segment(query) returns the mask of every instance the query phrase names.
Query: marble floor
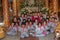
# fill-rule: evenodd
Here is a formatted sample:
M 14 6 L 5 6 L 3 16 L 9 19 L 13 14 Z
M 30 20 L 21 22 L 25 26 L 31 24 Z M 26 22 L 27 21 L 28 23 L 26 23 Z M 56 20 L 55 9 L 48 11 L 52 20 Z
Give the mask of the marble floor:
M 32 37 L 28 38 L 20 39 L 20 37 L 18 36 L 8 36 L 1 40 L 54 40 L 54 34 L 50 34 L 45 37 L 33 38 Z

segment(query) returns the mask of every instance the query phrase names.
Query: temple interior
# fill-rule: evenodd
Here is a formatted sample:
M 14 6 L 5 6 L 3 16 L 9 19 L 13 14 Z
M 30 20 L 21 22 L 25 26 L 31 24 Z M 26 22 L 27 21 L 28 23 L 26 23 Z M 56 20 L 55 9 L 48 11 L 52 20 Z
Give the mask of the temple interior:
M 60 40 L 60 27 L 57 26 L 60 26 L 60 0 L 0 0 L 0 38 L 1 40 Z M 46 26 L 44 25 L 44 21 L 45 21 L 48 29 L 46 29 L 44 28 L 44 29 L 42 28 L 43 29 L 43 32 L 41 34 L 39 33 L 38 32 L 41 32 L 42 30 L 38 30 L 37 28 L 39 28 L 40 25 L 42 25 L 43 27 Z M 35 27 L 35 29 L 32 30 L 32 31 L 31 30 L 33 28 L 29 29 L 31 25 L 30 24 L 30 22 L 33 22 L 31 23 L 32 24 L 32 27 Z M 12 27 L 13 24 L 14 23 L 14 26 L 19 26 L 15 28 L 14 30 L 13 30 L 14 27 Z M 26 28 L 26 25 L 27 25 L 26 23 L 28 22 L 28 28 Z M 39 34 L 42 35 L 43 34 L 43 36 L 38 36 L 38 37 L 36 35 L 39 35 Z M 48 25 L 49 22 L 51 22 L 51 25 Z M 24 33 L 24 31 L 27 31 L 28 30 L 27 34 L 26 32 Z M 26 28 L 25 30 L 23 31 L 23 28 Z M 30 31 L 31 31 L 32 35 L 30 35 Z M 28 34 L 29 37 L 25 37 Z M 38 30 L 37 32 L 33 30 Z M 38 27 L 35 27 L 35 26 L 38 26 Z M 16 18 L 15 20 L 14 18 Z M 57 22 L 55 22 L 57 20 Z M 57 23 L 57 25 L 55 23 Z M 34 31 L 34 33 L 32 31 Z M 13 32 L 15 32 L 14 34 Z M 16 35 L 14 35 L 16 33 Z M 36 23 L 35 23 L 36 20 Z M 39 25 L 40 22 L 40 25 Z M 25 26 L 25 27 L 22 27 Z M 21 31 L 22 31 L 22 34 Z M 23 35 L 23 36 L 20 36 Z M 57 19 L 55 20 L 55 19 Z M 12 31 L 14 31 L 12 32 Z M 35 18 L 35 19 L 34 18 Z M 38 22 L 38 23 L 37 22 Z M 37 23 L 37 24 L 36 23 Z M 49 26 L 49 27 L 48 26 Z M 51 27 L 50 26 L 51 26 Z M 54 27 L 53 27 L 54 26 Z M 56 27 L 55 26 L 56 26 Z M 20 27 L 21 27 L 21 28 Z M 11 29 L 10 28 L 11 28 Z M 20 29 L 19 29 L 20 28 Z M 10 29 L 10 30 L 9 29 Z M 15 31 L 16 31 L 16 32 Z M 11 33 L 10 33 L 11 32 Z M 23 34 L 24 33 L 24 34 Z M 12 35 L 13 35 L 13 36 Z

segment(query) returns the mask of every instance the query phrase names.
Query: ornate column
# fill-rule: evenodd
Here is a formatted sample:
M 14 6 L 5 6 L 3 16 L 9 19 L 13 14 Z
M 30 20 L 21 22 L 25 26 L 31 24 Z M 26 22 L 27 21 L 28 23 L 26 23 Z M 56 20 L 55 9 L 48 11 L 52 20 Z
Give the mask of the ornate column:
M 53 0 L 49 0 L 49 12 L 51 16 L 53 14 L 51 14 L 54 10 L 54 6 L 53 2 L 55 2 Z
M 45 0 L 46 7 L 48 8 L 48 0 Z
M 13 2 L 12 1 L 13 12 L 13 16 L 14 16 L 18 17 L 17 6 L 17 0 L 12 0 Z
M 58 0 L 54 0 L 54 13 L 55 11 L 58 15 Z
M 10 16 L 8 4 L 8 0 L 2 0 L 2 4 L 3 10 L 4 21 L 4 25 L 5 27 L 9 27 L 10 25 Z

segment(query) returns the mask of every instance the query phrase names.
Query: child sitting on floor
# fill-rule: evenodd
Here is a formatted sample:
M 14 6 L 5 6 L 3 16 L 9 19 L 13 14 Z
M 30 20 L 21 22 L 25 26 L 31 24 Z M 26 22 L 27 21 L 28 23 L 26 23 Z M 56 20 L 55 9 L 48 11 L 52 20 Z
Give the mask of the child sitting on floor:
M 22 23 L 21 28 L 21 38 L 29 37 L 28 33 L 28 29 L 25 27 L 25 23 Z
M 53 33 L 56 27 L 56 25 L 54 21 L 55 19 L 53 16 L 51 19 L 52 23 L 51 24 L 51 30 L 50 28 L 51 32 L 52 33 Z
M 7 35 L 12 36 L 16 35 L 16 28 L 14 24 L 13 22 L 9 28 L 9 32 L 7 32 Z
M 47 25 L 47 23 L 48 22 L 44 21 L 42 26 L 44 27 L 44 32 L 43 32 L 45 35 L 49 33 L 49 30 L 48 32 L 49 28 Z
M 38 28 L 37 26 L 35 32 L 36 30 L 35 36 L 36 34 L 36 37 L 44 36 L 46 35 L 42 32 L 44 32 L 44 28 L 41 23 L 38 23 Z
M 35 35 L 33 35 L 35 31 L 35 27 L 33 25 L 32 21 L 29 22 L 29 27 L 28 28 L 29 30 L 29 34 L 33 36 Z

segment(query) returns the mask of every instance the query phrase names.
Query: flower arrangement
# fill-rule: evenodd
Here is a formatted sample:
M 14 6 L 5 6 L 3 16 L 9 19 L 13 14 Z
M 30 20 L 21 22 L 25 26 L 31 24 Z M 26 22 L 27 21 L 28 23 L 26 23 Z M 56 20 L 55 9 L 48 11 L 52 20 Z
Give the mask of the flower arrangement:
M 26 0 L 24 1 L 26 2 L 22 3 L 21 7 L 22 11 L 21 9 L 21 14 L 24 14 L 29 13 L 28 9 L 25 7 L 38 7 L 38 12 L 42 11 L 42 13 L 48 13 L 49 12 L 48 8 L 45 7 L 45 1 L 43 0 L 38 1 L 40 0 L 34 0 L 34 4 L 29 4 L 29 1 L 31 0 Z

